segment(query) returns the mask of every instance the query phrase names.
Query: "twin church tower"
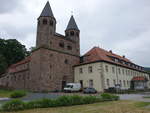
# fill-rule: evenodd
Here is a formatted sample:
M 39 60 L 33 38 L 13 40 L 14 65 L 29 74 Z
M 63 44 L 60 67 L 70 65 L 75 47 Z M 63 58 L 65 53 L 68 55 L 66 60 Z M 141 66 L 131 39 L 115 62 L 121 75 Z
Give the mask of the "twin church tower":
M 57 23 L 50 6 L 49 2 L 47 2 L 39 18 L 38 19 L 37 31 L 36 48 L 33 52 L 31 56 L 30 67 L 30 78 L 32 82 L 28 83 L 30 84 L 29 89 L 34 90 L 40 91 L 45 90 L 53 91 L 56 90 L 62 90 L 65 85 L 70 82 L 74 82 L 74 71 L 73 66 L 78 63 L 79 63 L 80 57 L 80 32 L 73 16 L 71 16 L 70 20 L 67 27 L 65 31 L 65 35 L 62 35 L 58 33 L 56 33 L 56 23 Z
M 78 47 L 79 50 L 79 38 L 80 30 L 79 30 L 77 25 L 73 16 L 71 16 L 70 20 L 67 27 L 65 31 L 65 36 L 61 35 L 57 33 L 56 32 L 56 23 L 57 23 L 50 6 L 49 2 L 48 1 L 44 8 L 39 18 L 38 18 L 37 35 L 36 47 L 46 47 L 50 48 L 52 47 L 53 49 L 53 46 L 50 45 L 52 45 L 51 42 L 53 39 L 54 38 L 58 38 L 54 36 L 60 36 L 58 37 L 64 38 L 64 39 L 72 42 L 72 44 L 77 44 L 76 47 Z M 78 50 L 73 54 L 80 55 L 80 51 Z
M 33 91 L 58 91 L 63 89 L 66 84 L 67 83 L 74 82 L 74 65 L 78 64 L 80 59 L 80 31 L 77 26 L 73 16 L 71 16 L 71 18 L 65 31 L 65 35 L 62 35 L 58 33 L 56 33 L 56 20 L 51 9 L 49 2 L 47 2 L 39 18 L 38 17 L 37 32 L 36 45 L 36 49 L 32 51 L 31 55 L 25 59 L 17 63 L 12 65 L 8 68 L 8 72 L 6 73 L 4 77 L 0 78 L 0 86 L 6 87 L 14 89 L 25 89 Z

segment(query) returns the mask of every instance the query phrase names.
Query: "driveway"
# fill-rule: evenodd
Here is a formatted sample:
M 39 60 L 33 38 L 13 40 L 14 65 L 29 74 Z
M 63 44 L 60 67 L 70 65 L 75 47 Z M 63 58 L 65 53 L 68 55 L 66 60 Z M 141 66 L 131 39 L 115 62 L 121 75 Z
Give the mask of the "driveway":
M 62 95 L 59 93 L 29 93 L 28 95 L 22 98 L 20 98 L 24 101 L 37 100 L 38 99 L 45 98 L 49 98 L 54 99 Z
M 143 96 L 150 96 L 150 92 L 145 92 L 147 93 L 135 94 L 121 94 L 119 95 L 121 100 L 132 100 L 137 101 L 150 102 L 150 98 L 143 98 Z

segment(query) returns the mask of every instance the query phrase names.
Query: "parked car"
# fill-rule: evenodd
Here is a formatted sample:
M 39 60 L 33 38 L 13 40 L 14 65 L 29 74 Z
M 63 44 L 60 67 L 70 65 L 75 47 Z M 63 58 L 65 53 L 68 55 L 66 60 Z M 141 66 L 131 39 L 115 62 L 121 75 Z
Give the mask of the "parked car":
M 67 83 L 67 84 L 64 88 L 64 92 L 77 92 L 81 90 L 81 84 L 79 83 Z
M 83 91 L 83 93 L 89 94 L 93 94 L 98 92 L 93 88 L 84 88 Z

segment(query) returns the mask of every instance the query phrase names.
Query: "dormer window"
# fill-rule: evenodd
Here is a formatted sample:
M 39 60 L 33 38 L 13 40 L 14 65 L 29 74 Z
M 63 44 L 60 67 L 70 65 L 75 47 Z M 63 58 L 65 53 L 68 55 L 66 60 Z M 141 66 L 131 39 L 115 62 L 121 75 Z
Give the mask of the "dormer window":
M 74 32 L 72 30 L 70 33 L 71 36 L 74 36 Z
M 115 59 L 115 62 L 118 62 L 118 59 Z
M 43 19 L 43 24 L 46 25 L 47 24 L 47 20 L 45 19 Z
M 53 22 L 54 21 L 50 20 L 50 26 L 53 26 Z

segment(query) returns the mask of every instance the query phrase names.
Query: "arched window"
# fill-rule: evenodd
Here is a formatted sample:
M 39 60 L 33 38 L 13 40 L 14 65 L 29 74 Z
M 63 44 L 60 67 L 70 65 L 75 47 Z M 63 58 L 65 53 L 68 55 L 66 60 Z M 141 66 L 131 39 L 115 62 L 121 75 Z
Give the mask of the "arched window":
M 66 58 L 64 62 L 66 64 L 68 64 L 68 60 Z
M 77 32 L 76 31 L 76 35 L 79 36 L 79 33 Z
M 43 24 L 46 25 L 47 24 L 47 20 L 45 19 L 43 19 Z
M 68 45 L 67 48 L 68 50 L 72 50 L 72 46 Z
M 69 36 L 69 33 L 67 31 L 66 36 Z
M 50 26 L 53 26 L 53 22 L 54 21 L 50 20 Z
M 71 31 L 70 34 L 72 36 L 74 36 L 74 31 Z
M 60 47 L 64 48 L 64 42 L 61 41 L 59 44 Z
M 40 19 L 38 22 L 38 25 L 40 25 Z

